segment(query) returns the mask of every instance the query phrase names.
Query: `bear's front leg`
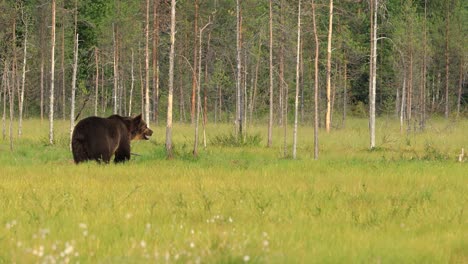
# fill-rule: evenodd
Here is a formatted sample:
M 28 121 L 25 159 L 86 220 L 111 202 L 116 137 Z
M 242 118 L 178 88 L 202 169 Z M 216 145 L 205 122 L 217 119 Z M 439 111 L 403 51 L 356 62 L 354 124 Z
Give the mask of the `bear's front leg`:
M 121 142 L 121 143 L 115 153 L 115 157 L 114 161 L 115 163 L 124 162 L 128 160 L 130 160 L 130 143 L 128 142 Z

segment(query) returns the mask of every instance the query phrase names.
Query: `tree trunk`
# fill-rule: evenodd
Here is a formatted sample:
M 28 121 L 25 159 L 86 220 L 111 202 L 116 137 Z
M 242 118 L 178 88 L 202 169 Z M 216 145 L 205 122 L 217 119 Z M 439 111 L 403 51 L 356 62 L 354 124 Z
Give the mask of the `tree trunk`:
M 2 137 L 4 141 L 6 138 L 6 104 L 7 90 L 8 74 L 7 76 L 8 70 L 8 66 L 6 61 L 4 61 L 4 67 L 2 83 L 3 87 L 3 106 L 2 125 Z
M 61 19 L 62 17 L 61 34 L 61 60 L 62 88 L 62 92 L 61 96 L 62 102 L 62 119 L 65 120 L 66 116 L 66 109 L 66 93 L 65 88 L 66 90 L 65 79 L 65 74 L 66 76 L 65 67 L 65 20 L 64 15 L 63 13 Z M 62 1 L 62 5 L 61 8 L 64 9 L 64 4 Z
M 70 120 L 70 150 L 71 148 L 71 144 L 72 136 L 75 124 L 74 125 L 75 117 L 75 105 L 76 85 L 77 76 L 78 62 L 78 54 L 79 50 L 78 49 L 79 37 L 77 33 L 76 26 L 76 22 L 75 25 L 75 33 L 74 54 L 73 72 L 72 76 L 71 99 Z M 95 108 L 96 110 L 97 112 L 97 108 Z
M 272 145 L 272 137 L 273 117 L 273 109 L 274 111 L 273 105 L 274 101 L 273 86 L 273 19 L 272 4 L 272 0 L 270 0 L 269 3 L 269 115 L 268 132 L 268 136 L 267 147 L 271 147 Z
M 7 80 L 7 84 L 9 93 L 9 104 L 10 116 L 9 129 L 9 133 L 10 151 L 13 151 L 13 129 L 14 109 L 14 103 L 15 97 L 14 99 L 15 87 L 15 83 L 16 83 L 13 77 L 15 77 L 14 71 L 15 73 L 14 63 L 12 63 L 12 68 L 11 81 Z M 15 40 L 16 38 L 15 33 L 13 33 L 13 39 Z M 14 31 L 12 32 L 15 32 L 15 27 L 14 25 Z
M 257 93 L 258 75 L 259 68 L 261 57 L 261 38 L 259 38 L 259 47 L 257 60 L 255 68 L 255 73 L 253 78 L 254 78 L 253 88 L 250 105 L 250 121 L 252 124 L 253 118 L 253 113 L 255 109 L 255 105 Z
M 449 118 L 449 26 L 450 20 L 449 5 L 450 1 L 446 1 L 447 8 L 445 36 L 445 118 Z
M 312 12 L 313 28 L 315 44 L 315 50 L 314 73 L 314 158 L 316 161 L 319 157 L 319 139 L 318 135 L 319 131 L 319 110 L 318 106 L 319 102 L 319 90 L 318 92 L 319 87 L 318 83 L 319 79 L 318 80 L 319 68 L 319 43 L 316 24 L 315 11 L 315 5 L 314 0 L 311 1 L 312 8 Z
M 166 140 L 166 148 L 168 160 L 173 158 L 172 133 L 172 111 L 173 97 L 174 75 L 174 67 L 175 45 L 175 30 L 176 22 L 175 18 L 176 12 L 176 0 L 171 0 L 171 26 L 170 39 L 171 47 L 170 45 L 169 66 L 168 100 L 167 113 Z
M 427 0 L 425 0 L 424 3 L 424 34 L 423 53 L 424 51 L 423 58 L 423 68 L 422 81 L 421 102 L 421 112 L 420 129 L 423 130 L 425 129 L 426 115 L 426 102 L 427 70 Z
M 29 22 L 25 21 L 24 43 L 23 65 L 22 66 L 22 78 L 21 91 L 19 103 L 19 119 L 18 136 L 21 137 L 22 133 L 23 110 L 24 106 L 24 99 L 25 87 L 26 71 L 27 55 L 27 51 L 28 31 L 28 23 Z
M 196 81 L 197 83 L 197 102 L 195 128 L 195 132 L 194 147 L 193 154 L 196 158 L 198 156 L 198 152 L 199 130 L 199 124 L 201 108 L 201 64 L 202 56 L 201 58 L 202 52 L 202 36 L 203 30 L 212 22 L 209 22 L 209 23 L 199 30 L 199 42 L 198 40 L 199 48 L 199 52 L 198 50 L 199 58 L 196 60 L 198 61 L 198 65 L 197 66 L 199 70 L 198 73 L 198 77 Z M 204 130 L 204 126 L 203 124 L 203 128 Z M 206 144 L 205 141 L 204 144 Z
M 146 14 L 145 35 L 145 114 L 145 118 L 144 118 L 148 126 L 149 128 L 150 126 L 150 111 L 149 82 L 150 78 L 149 67 L 149 11 L 150 7 L 149 0 L 146 0 Z
M 95 47 L 95 64 L 96 68 L 95 85 L 95 104 L 94 115 L 97 116 L 98 114 L 98 102 L 99 92 L 98 94 L 99 88 L 99 60 L 98 49 L 99 48 Z
M 343 74 L 344 80 L 343 100 L 343 114 L 342 127 L 345 128 L 346 126 L 347 108 L 347 61 L 345 57 L 344 62 L 344 76 Z
M 284 0 L 281 0 L 281 10 L 280 14 L 281 32 L 280 43 L 279 74 L 279 84 L 280 82 L 279 89 L 279 106 L 280 110 L 279 117 L 279 125 L 283 125 L 284 121 L 284 112 L 285 104 L 287 104 L 286 100 L 284 98 L 285 91 L 284 70 L 284 52 L 285 32 L 284 25 L 285 27 L 284 14 Z
M 376 66 L 377 50 L 377 20 L 378 4 L 378 0 L 372 0 L 371 3 L 371 41 L 370 74 L 369 104 L 370 108 L 369 115 L 370 142 L 370 148 L 373 149 L 375 148 L 375 120 L 376 110 L 375 106 L 376 92 L 376 70 L 377 64 Z
M 56 5 L 55 0 L 52 0 L 52 11 L 51 34 L 51 79 L 50 88 L 49 111 L 49 142 L 50 144 L 54 144 L 54 86 L 55 78 L 54 80 L 55 74 L 55 16 L 56 10 L 55 12 Z
M 133 94 L 135 78 L 134 75 L 134 52 L 132 48 L 131 51 L 131 85 L 129 97 L 129 106 L 128 115 L 131 116 L 132 116 L 132 110 Z
M 154 0 L 153 7 L 153 64 L 153 104 L 153 118 L 156 124 L 160 123 L 159 122 L 159 55 L 159 15 L 159 0 Z
M 236 40 L 237 60 L 237 74 L 236 78 L 237 102 L 237 106 L 236 129 L 236 135 L 238 139 L 243 137 L 243 132 L 242 125 L 243 123 L 243 114 L 242 89 L 241 85 L 242 65 L 241 59 L 242 49 L 241 37 L 242 33 L 241 34 L 242 29 L 241 20 L 242 22 L 240 3 L 241 0 L 236 0 L 237 20 L 237 36 Z
M 192 81 L 192 86 L 191 107 L 191 123 L 193 124 L 195 121 L 196 94 L 197 84 L 197 69 L 198 61 L 197 63 L 198 55 L 197 57 L 198 39 L 198 8 L 199 8 L 198 4 L 198 0 L 194 1 L 195 8 L 194 29 L 194 58 L 193 62 Z
M 45 40 L 46 32 L 45 28 L 47 27 L 46 16 L 42 16 L 44 17 L 41 19 L 40 32 L 40 52 L 41 56 L 40 60 L 40 115 L 41 123 L 43 122 L 44 116 L 44 84 L 45 72 L 44 74 L 45 68 L 45 53 L 46 47 Z M 43 10 L 44 7 L 40 9 Z
M 403 76 L 402 95 L 400 112 L 400 133 L 403 133 L 404 122 L 406 105 L 406 97 L 407 93 L 406 88 L 406 72 L 404 64 L 403 66 Z
M 113 69 L 114 73 L 113 94 L 113 114 L 117 114 L 118 112 L 118 103 L 117 99 L 118 93 L 118 83 L 119 79 L 118 66 L 118 53 L 117 32 L 117 28 L 113 23 L 113 50 L 114 48 L 113 57 Z M 143 98 L 143 93 L 142 96 Z
M 329 17 L 328 41 L 327 48 L 327 82 L 326 86 L 327 100 L 326 122 L 326 132 L 328 133 L 330 132 L 331 120 L 331 52 L 332 54 L 331 45 L 332 38 L 333 20 L 333 0 L 330 0 L 330 4 Z
M 300 100 L 300 104 L 301 114 L 300 121 L 303 125 L 304 121 L 304 114 L 305 112 L 304 105 L 304 64 L 303 51 L 304 41 L 301 41 L 300 62 L 300 94 L 301 92 Z
M 300 62 L 301 40 L 301 0 L 299 0 L 298 7 L 298 20 L 297 47 L 296 69 L 296 84 L 295 105 L 294 130 L 293 133 L 293 159 L 296 159 L 297 155 L 297 140 L 298 118 L 298 109 L 299 101 L 300 79 Z
M 144 83 L 142 70 L 142 66 L 141 57 L 142 57 L 140 52 L 139 50 L 138 54 L 139 70 L 140 88 L 140 113 L 144 114 Z M 138 46 L 139 48 L 140 46 L 140 42 Z M 140 48 L 138 49 L 140 50 Z

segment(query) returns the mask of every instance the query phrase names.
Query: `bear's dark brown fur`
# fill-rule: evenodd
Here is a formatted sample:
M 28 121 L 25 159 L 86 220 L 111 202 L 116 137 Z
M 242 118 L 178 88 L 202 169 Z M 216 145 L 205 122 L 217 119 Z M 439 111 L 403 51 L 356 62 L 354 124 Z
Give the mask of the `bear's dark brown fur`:
M 134 118 L 130 117 L 124 117 L 117 115 L 113 115 L 107 118 L 103 118 L 94 116 L 83 119 L 75 126 L 72 137 L 72 150 L 75 163 L 79 163 L 89 160 L 94 160 L 101 162 L 109 163 L 111 157 L 115 154 L 114 162 L 124 162 L 130 159 L 130 140 L 141 139 L 148 140 L 153 132 L 142 119 L 141 114 Z

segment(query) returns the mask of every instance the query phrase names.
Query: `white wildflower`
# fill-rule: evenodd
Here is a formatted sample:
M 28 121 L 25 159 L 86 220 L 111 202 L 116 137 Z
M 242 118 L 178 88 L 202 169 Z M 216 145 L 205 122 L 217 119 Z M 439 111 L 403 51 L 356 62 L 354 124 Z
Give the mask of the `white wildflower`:
M 246 255 L 243 257 L 244 262 L 248 262 L 250 260 L 250 256 Z

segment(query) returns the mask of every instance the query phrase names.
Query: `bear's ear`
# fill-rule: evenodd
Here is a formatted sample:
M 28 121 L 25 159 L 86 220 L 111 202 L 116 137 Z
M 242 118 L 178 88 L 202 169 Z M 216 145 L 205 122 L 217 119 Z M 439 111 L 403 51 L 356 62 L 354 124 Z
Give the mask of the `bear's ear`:
M 136 120 L 134 121 L 138 121 L 142 120 L 142 114 L 140 114 L 132 119 Z

